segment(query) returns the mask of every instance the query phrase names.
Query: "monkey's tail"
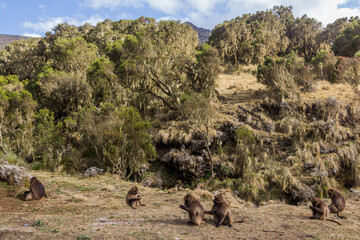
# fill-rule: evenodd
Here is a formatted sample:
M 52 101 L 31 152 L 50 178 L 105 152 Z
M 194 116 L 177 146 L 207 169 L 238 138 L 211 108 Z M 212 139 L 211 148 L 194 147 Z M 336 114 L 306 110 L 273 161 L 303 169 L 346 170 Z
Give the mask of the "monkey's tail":
M 242 223 L 247 222 L 247 219 L 243 219 L 239 220 L 233 221 L 233 223 Z
M 330 221 L 336 223 L 341 226 L 342 224 L 339 222 L 331 219 L 327 219 L 325 220 Z

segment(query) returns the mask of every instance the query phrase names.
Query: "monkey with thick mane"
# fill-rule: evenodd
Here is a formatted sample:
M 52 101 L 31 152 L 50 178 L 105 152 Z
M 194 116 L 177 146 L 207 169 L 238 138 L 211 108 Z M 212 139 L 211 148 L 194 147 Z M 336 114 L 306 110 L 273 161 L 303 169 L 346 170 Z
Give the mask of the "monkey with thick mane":
M 206 214 L 209 214 L 214 216 L 214 222 L 216 225 L 216 227 L 220 227 L 222 224 L 227 225 L 228 225 L 230 229 L 232 226 L 233 221 L 232 216 L 230 209 L 230 204 L 227 203 L 223 197 L 221 193 L 217 195 L 216 195 L 213 201 L 214 204 L 211 211 L 205 211 Z
M 186 205 L 180 205 L 180 208 L 188 212 L 189 214 L 189 219 L 188 224 L 195 225 L 199 225 L 203 223 L 204 215 L 204 211 L 203 207 L 198 199 L 197 199 L 191 194 L 187 194 L 184 198 L 184 204 Z
M 341 192 L 335 189 L 331 188 L 327 191 L 327 192 L 329 196 L 331 199 L 331 203 L 328 207 L 331 213 L 336 213 L 339 218 L 347 219 L 346 218 L 345 216 L 340 216 L 340 214 L 345 208 L 345 199 L 341 193 Z
M 134 209 L 136 209 L 137 205 L 140 204 L 142 206 L 146 206 L 141 200 L 141 196 L 138 194 L 139 190 L 137 186 L 133 186 L 128 192 L 126 196 L 126 203 Z
M 310 206 L 311 211 L 312 209 L 313 215 L 311 218 L 312 219 L 316 219 L 325 220 L 337 223 L 338 225 L 342 225 L 340 223 L 334 220 L 328 219 L 328 217 L 330 213 L 330 211 L 326 203 L 320 199 L 319 198 L 315 198 L 310 202 L 312 202 L 312 206 Z
M 36 177 L 32 177 L 30 180 L 30 190 L 25 192 L 24 195 L 25 195 L 25 199 L 26 201 L 35 200 L 39 200 L 44 197 L 48 198 L 45 188 L 42 182 L 39 181 Z

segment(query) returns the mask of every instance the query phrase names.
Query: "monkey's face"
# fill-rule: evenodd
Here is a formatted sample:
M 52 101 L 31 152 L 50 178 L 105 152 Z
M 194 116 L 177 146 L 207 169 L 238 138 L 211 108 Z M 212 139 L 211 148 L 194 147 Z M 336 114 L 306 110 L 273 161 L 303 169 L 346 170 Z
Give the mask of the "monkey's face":
M 36 177 L 32 177 L 30 180 L 30 184 L 32 184 L 38 181 Z
M 223 200 L 222 194 L 220 194 L 216 196 L 215 197 L 213 201 L 214 204 L 222 204 Z
M 133 188 L 132 186 L 131 193 L 135 195 L 136 194 L 138 193 L 138 189 L 135 185 Z
M 317 206 L 320 202 L 320 199 L 319 198 L 315 198 L 311 200 L 313 207 Z
M 185 205 L 190 205 L 193 200 L 193 197 L 189 194 L 185 196 L 184 201 Z

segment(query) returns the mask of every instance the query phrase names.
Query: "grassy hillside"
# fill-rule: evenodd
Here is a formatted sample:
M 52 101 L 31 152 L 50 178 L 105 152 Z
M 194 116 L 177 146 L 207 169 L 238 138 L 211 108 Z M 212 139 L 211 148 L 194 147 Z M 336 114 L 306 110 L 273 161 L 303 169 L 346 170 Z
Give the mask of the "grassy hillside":
M 14 35 L 0 34 L 0 50 L 3 49 L 4 49 L 5 45 L 6 45 L 16 40 L 25 39 L 30 37 L 18 36 L 20 35 Z
M 246 223 L 234 223 L 232 230 L 225 226 L 218 228 L 214 226 L 211 216 L 207 215 L 205 224 L 197 227 L 187 225 L 188 217 L 187 213 L 178 207 L 183 203 L 183 198 L 187 193 L 192 192 L 200 198 L 205 210 L 209 210 L 212 205 L 212 193 L 204 190 L 173 189 L 165 190 L 146 188 L 139 186 L 143 201 L 146 205 L 135 210 L 125 205 L 125 195 L 134 183 L 121 181 L 117 176 L 107 175 L 89 179 L 78 176 L 73 177 L 47 172 L 31 172 L 46 184 L 49 198 L 38 201 L 24 202 L 13 196 L 19 191 L 0 184 L 0 239 L 136 239 L 280 239 L 359 239 L 358 231 L 360 227 L 359 204 L 359 196 L 348 198 L 347 207 L 344 213 L 346 220 L 340 220 L 342 227 L 332 222 L 316 220 L 310 220 L 311 212 L 307 205 L 291 206 L 280 202 L 272 201 L 257 206 L 236 197 L 226 190 L 222 190 L 226 198 L 231 204 L 234 220 L 247 219 Z

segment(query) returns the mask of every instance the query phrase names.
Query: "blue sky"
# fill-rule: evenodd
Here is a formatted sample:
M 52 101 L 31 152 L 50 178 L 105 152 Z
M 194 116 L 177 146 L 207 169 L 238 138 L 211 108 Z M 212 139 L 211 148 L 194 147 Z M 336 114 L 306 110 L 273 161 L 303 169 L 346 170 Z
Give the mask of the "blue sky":
M 253 13 L 259 10 L 263 10 L 268 9 L 275 5 L 293 6 L 293 11 L 296 17 L 306 14 L 319 20 L 325 25 L 341 17 L 360 15 L 360 0 L 250 0 L 47 0 L 0 0 L 0 34 L 12 34 L 34 36 L 44 36 L 45 32 L 50 31 L 57 23 L 66 22 L 76 25 L 81 25 L 88 21 L 93 25 L 108 18 L 115 21 L 122 19 L 135 19 L 141 16 L 153 17 L 158 20 L 176 19 L 183 21 L 190 21 L 200 27 L 211 29 L 217 24 L 245 13 Z

